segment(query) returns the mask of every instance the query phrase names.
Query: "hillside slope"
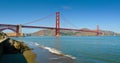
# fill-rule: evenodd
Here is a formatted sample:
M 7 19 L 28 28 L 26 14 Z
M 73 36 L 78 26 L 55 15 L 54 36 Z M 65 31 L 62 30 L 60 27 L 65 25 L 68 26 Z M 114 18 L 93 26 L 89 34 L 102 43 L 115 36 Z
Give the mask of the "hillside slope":
M 61 36 L 96 36 L 96 33 L 91 32 L 87 32 L 73 31 L 65 30 L 61 30 L 60 33 Z M 42 30 L 32 33 L 33 36 L 55 36 L 55 30 Z M 112 31 L 107 31 L 101 30 L 103 34 L 99 35 L 102 36 L 109 36 L 120 35 L 120 34 L 116 33 Z M 90 29 L 84 28 L 80 29 L 83 30 L 88 30 Z

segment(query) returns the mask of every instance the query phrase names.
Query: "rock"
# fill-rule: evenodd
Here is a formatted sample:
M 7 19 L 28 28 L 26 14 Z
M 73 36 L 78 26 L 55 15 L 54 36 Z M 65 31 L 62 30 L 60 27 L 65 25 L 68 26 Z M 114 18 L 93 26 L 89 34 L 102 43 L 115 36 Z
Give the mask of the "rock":
M 2 40 L 6 38 L 8 39 L 3 43 L 4 52 L 8 54 L 11 53 L 22 53 L 27 50 L 31 50 L 26 44 L 21 41 L 13 40 L 15 39 L 8 38 L 6 34 L 2 32 L 0 32 L 0 40 Z M 0 50 L 0 52 L 1 52 L 1 51 Z
M 6 38 L 7 36 L 5 33 L 1 32 L 0 33 L 0 40 Z
M 26 44 L 20 41 L 19 41 L 12 39 L 8 38 L 4 43 L 3 48 L 4 48 L 4 52 L 7 54 L 12 53 L 12 54 L 17 53 L 22 53 L 27 50 L 31 50 Z
M 19 50 L 21 49 L 21 43 L 17 41 L 13 44 L 16 49 Z
M 31 50 L 32 49 L 28 47 L 24 42 L 19 41 L 15 41 L 13 42 L 12 42 L 15 48 L 21 52 L 22 53 L 27 50 Z
M 14 45 L 14 40 L 10 39 L 9 42 L 11 46 Z

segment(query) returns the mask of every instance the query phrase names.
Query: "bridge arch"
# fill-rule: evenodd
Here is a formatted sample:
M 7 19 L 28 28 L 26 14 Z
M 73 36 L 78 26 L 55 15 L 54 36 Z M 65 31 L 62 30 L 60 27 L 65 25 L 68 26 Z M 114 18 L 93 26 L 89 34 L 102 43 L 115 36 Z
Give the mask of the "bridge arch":
M 17 32 L 15 29 L 11 28 L 4 28 L 0 29 L 0 32 L 3 32 L 1 31 L 8 29 L 14 31 L 12 32 Z

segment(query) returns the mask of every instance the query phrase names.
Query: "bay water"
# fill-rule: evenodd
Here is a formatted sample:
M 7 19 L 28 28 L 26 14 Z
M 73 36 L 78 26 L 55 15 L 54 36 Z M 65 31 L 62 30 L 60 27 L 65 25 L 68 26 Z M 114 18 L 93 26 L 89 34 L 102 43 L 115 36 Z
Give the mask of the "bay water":
M 20 40 L 25 42 L 27 44 L 36 43 L 34 44 L 39 44 L 39 46 L 43 46 L 49 48 L 53 50 L 52 53 L 58 51 L 58 52 L 67 56 L 70 57 L 76 61 L 76 63 L 120 63 L 120 36 L 63 36 L 59 37 L 51 36 L 31 36 L 29 37 L 12 37 L 12 39 Z M 32 45 L 35 46 L 37 45 Z

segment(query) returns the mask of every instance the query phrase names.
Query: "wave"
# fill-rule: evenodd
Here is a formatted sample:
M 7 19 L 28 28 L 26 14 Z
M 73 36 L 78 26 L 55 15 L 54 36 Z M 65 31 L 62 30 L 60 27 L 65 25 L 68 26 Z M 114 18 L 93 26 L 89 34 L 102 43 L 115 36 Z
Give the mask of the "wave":
M 76 57 L 74 57 L 71 55 L 64 54 L 60 51 L 53 48 L 48 47 L 43 45 L 41 45 L 37 43 L 35 43 L 35 45 L 47 50 L 52 53 L 58 55 L 67 57 L 72 59 L 76 59 Z

